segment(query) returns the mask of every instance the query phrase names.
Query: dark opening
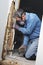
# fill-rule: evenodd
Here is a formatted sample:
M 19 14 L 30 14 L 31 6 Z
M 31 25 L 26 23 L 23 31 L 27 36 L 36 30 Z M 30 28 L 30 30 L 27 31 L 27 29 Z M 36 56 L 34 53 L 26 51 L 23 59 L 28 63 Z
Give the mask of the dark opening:
M 20 0 L 21 2 L 20 3 L 20 7 L 18 7 L 24 9 L 24 11 L 31 12 L 33 12 L 37 14 L 40 18 L 41 19 L 42 19 L 43 9 L 43 0 Z
M 23 35 L 20 31 L 16 30 L 15 31 L 14 42 L 14 50 L 16 50 L 22 45 L 23 41 Z M 19 24 L 18 23 L 18 22 L 15 23 L 17 24 L 20 26 L 22 25 Z M 22 27 L 23 27 L 24 26 L 22 26 Z

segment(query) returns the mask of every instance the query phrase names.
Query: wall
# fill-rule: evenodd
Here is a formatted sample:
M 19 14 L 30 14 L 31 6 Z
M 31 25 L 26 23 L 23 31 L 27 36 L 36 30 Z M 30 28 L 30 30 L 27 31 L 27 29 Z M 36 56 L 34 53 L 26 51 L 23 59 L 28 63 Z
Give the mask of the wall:
M 0 0 L 0 60 L 1 58 L 2 51 L 3 45 L 4 37 L 6 26 L 7 22 L 7 18 L 9 10 L 8 7 L 9 9 L 9 4 L 10 0 Z

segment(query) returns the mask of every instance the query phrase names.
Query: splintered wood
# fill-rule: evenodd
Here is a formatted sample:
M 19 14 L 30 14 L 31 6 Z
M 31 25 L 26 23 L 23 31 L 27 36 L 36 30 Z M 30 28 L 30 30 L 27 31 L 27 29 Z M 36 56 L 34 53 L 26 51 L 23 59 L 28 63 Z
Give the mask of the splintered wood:
M 13 60 L 4 60 L 3 62 L 2 60 L 0 64 L 3 65 L 21 65 L 19 63 Z
M 6 51 L 11 50 L 12 50 L 13 43 L 14 33 L 16 31 L 11 28 L 13 26 L 13 22 L 15 24 L 16 23 L 15 18 L 13 21 L 13 14 L 15 11 L 15 4 L 13 0 L 12 2 L 9 14 L 8 15 L 7 26 L 6 27 L 4 39 L 3 45 L 2 58 L 3 60 L 7 54 L 12 54 Z
M 2 60 L 4 61 L 0 61 L 0 65 L 21 65 L 17 63 L 19 62 L 14 62 L 14 60 Z

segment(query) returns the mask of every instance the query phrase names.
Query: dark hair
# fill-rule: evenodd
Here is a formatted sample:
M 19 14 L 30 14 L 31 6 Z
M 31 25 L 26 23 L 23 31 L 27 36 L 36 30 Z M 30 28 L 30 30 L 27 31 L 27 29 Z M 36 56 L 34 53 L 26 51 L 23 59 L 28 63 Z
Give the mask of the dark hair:
M 22 14 L 25 13 L 23 9 L 19 9 L 15 12 L 14 17 L 18 16 L 17 17 L 21 18 Z

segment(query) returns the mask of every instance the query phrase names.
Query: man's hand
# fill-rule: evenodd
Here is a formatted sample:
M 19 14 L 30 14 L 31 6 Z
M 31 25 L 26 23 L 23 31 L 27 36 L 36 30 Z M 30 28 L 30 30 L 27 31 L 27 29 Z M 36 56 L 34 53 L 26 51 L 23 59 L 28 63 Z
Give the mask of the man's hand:
M 23 57 L 24 53 L 25 55 L 26 50 L 26 46 L 22 45 L 21 46 L 19 49 L 19 56 L 22 57 Z
M 19 26 L 16 24 L 17 25 L 13 26 L 13 28 L 18 30 Z
M 28 46 L 21 45 L 19 49 L 20 52 L 26 51 L 26 47 Z

